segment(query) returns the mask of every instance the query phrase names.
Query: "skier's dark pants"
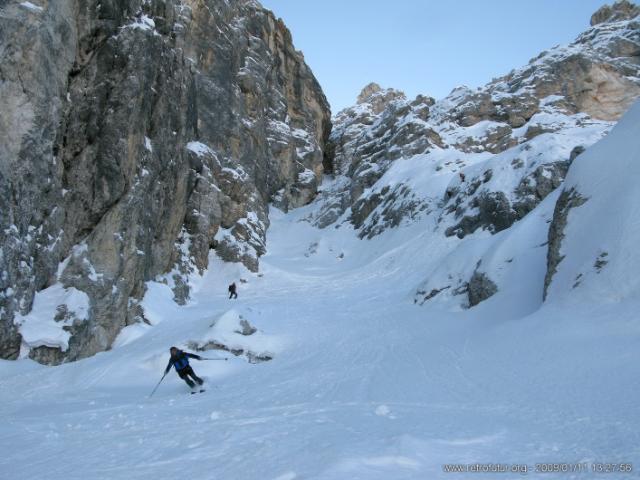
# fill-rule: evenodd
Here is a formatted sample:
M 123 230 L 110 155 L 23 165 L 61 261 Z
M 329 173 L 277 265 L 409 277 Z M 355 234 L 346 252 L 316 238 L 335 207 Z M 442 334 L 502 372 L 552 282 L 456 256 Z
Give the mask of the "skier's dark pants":
M 187 366 L 177 372 L 180 377 L 189 385 L 192 389 L 195 385 L 192 380 L 189 379 L 188 376 L 191 376 L 192 379 L 196 381 L 199 385 L 203 385 L 203 380 L 196 375 L 191 366 Z
M 230 294 L 229 299 L 236 298 L 238 297 L 237 293 L 234 291 L 233 290 Z

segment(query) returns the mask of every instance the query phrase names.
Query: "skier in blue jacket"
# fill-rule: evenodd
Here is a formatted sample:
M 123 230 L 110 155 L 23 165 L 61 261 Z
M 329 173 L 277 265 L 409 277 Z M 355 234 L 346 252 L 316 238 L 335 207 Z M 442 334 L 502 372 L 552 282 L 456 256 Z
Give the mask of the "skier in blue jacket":
M 165 375 L 168 373 L 172 366 L 173 366 L 178 374 L 191 388 L 195 387 L 194 382 L 188 377 L 191 377 L 198 385 L 202 385 L 204 381 L 196 375 L 189 363 L 189 357 L 198 360 L 202 360 L 202 358 L 198 355 L 182 351 L 175 347 L 171 347 L 170 352 L 171 356 L 168 364 L 165 370 Z

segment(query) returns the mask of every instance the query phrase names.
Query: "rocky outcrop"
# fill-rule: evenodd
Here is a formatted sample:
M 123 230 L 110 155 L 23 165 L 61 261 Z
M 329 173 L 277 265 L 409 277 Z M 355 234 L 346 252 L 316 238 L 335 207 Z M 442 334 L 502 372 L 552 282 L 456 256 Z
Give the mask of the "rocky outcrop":
M 540 100 L 553 95 L 562 97 L 558 105 L 565 111 L 571 113 L 583 112 L 596 119 L 611 121 L 619 118 L 640 94 L 640 85 L 637 79 L 640 62 L 640 25 L 638 17 L 640 9 L 627 1 L 617 2 L 611 7 L 605 6 L 592 17 L 592 28 L 584 32 L 572 44 L 546 51 L 530 61 L 528 65 L 492 82 L 479 93 L 470 92 L 459 99 L 458 106 L 454 109 L 455 117 L 463 126 L 469 126 L 484 120 L 507 123 L 510 127 L 517 128 L 525 124 L 538 110 Z
M 371 112 L 376 116 L 385 110 L 389 104 L 395 100 L 402 100 L 406 99 L 405 94 L 400 91 L 392 89 L 383 89 L 376 83 L 372 82 L 363 88 L 357 98 L 357 105 L 367 104 L 371 108 Z
M 487 230 L 494 234 L 510 227 L 516 222 L 523 218 L 538 205 L 548 195 L 562 184 L 570 164 L 570 160 L 553 162 L 541 165 L 521 179 L 509 197 L 508 192 L 485 190 L 481 188 L 482 184 L 487 183 L 493 174 L 491 170 L 487 170 L 481 179 L 475 178 L 467 184 L 465 188 L 451 192 L 456 195 L 445 211 L 455 213 L 455 218 L 459 219 L 457 223 L 445 230 L 445 236 L 456 236 L 463 238 L 479 229 Z
M 479 270 L 482 260 L 479 260 L 472 269 L 472 273 L 457 272 L 458 274 L 451 272 L 446 274 L 446 283 L 442 284 L 443 278 L 439 278 L 437 272 L 434 278 L 427 279 L 416 291 L 414 298 L 414 303 L 421 305 L 429 301 L 442 294 L 447 295 L 450 299 L 459 298 L 458 302 L 461 308 L 472 308 L 496 294 L 498 291 L 498 287 L 488 274 Z
M 350 194 L 352 202 L 357 201 L 363 191 L 371 186 L 383 175 L 390 163 L 399 158 L 419 153 L 434 145 L 441 145 L 441 140 L 435 131 L 426 127 L 425 121 L 429 116 L 429 107 L 434 103 L 433 99 L 421 96 L 409 103 L 402 92 L 392 89 L 383 89 L 373 82 L 365 87 L 358 97 L 358 104 L 354 107 L 340 112 L 334 121 L 335 125 L 331 138 L 334 148 L 334 162 L 336 173 L 345 174 L 352 179 Z M 413 120 L 407 120 L 408 115 Z
M 233 310 L 226 313 L 210 326 L 209 330 L 202 339 L 187 341 L 187 347 L 192 350 L 202 351 L 219 350 L 229 352 L 236 356 L 245 356 L 249 363 L 258 363 L 272 360 L 274 356 L 273 352 L 260 347 L 261 342 L 269 343 L 268 337 L 261 332 L 248 321 Z M 258 342 L 253 342 L 253 338 L 258 338 Z
M 497 233 L 510 227 L 517 219 L 517 213 L 512 207 L 504 192 L 483 192 L 472 200 L 471 207 L 479 213 L 472 215 L 463 215 L 461 220 L 455 225 L 448 228 L 444 234 L 448 236 L 457 235 L 460 239 L 480 228 L 488 229 L 492 233 Z
M 400 225 L 403 220 L 416 218 L 419 214 L 428 208 L 428 204 L 420 199 L 405 185 L 399 185 L 391 189 L 390 185 L 384 187 L 379 191 L 361 198 L 352 205 L 350 220 L 356 229 L 360 229 L 359 238 L 371 238 L 390 228 L 394 228 Z
M 640 15 L 640 8 L 627 0 L 616 0 L 611 6 L 607 5 L 602 6 L 601 8 L 592 15 L 590 22 L 591 26 L 593 26 L 607 22 L 614 22 L 632 19 Z
M 303 205 L 313 198 L 323 171 L 324 147 L 331 125 L 327 101 L 301 54 L 294 49 L 289 31 L 274 15 L 252 0 L 85 2 L 63 0 L 52 2 L 13 3 L 0 5 L 0 51 L 4 52 L 0 73 L 0 103 L 3 112 L 0 127 L 0 357 L 15 359 L 36 293 L 56 284 L 85 293 L 91 302 L 87 318 L 65 321 L 50 318 L 50 326 L 71 337 L 64 345 L 35 338 L 21 345 L 37 360 L 52 363 L 77 359 L 108 348 L 122 327 L 144 319 L 137 302 L 143 296 L 146 281 L 163 275 L 182 304 L 189 297 L 188 276 L 207 267 L 209 248 L 216 248 L 225 260 L 241 261 L 255 271 L 264 248 L 269 202 L 275 201 L 284 209 Z
M 379 205 L 382 198 L 359 201 L 362 194 L 379 180 L 395 160 L 425 152 L 432 148 L 444 146 L 442 139 L 427 121 L 430 116 L 430 108 L 436 103 L 433 98 L 420 95 L 409 102 L 403 92 L 393 89 L 384 89 L 374 82 L 364 88 L 358 97 L 358 103 L 353 107 L 345 109 L 337 114 L 329 141 L 332 150 L 331 165 L 334 180 L 317 201 L 322 204 L 320 214 L 308 218 L 314 225 L 324 228 L 337 220 L 349 207 L 354 206 L 352 222 L 363 226 L 365 217 Z M 403 201 L 399 209 L 409 213 L 421 208 L 423 203 L 410 200 L 411 206 Z M 399 218 L 385 223 L 396 227 L 402 215 L 392 211 L 395 207 L 386 209 L 386 217 L 394 216 Z M 407 198 L 406 192 L 393 191 L 394 198 L 385 200 L 388 208 L 398 198 Z M 364 236 L 370 236 L 368 231 Z
M 536 207 L 540 202 L 561 185 L 566 175 L 572 160 L 570 157 L 569 161 L 561 161 L 542 165 L 535 169 L 533 173 L 522 179 L 515 191 L 517 199 L 514 203 L 513 208 L 516 213 L 516 218 L 521 219 Z M 573 149 L 571 155 L 579 152 L 581 147 L 579 146 Z
M 498 289 L 495 283 L 485 274 L 476 270 L 469 281 L 468 286 L 468 296 L 469 306 L 473 307 L 497 293 Z
M 571 210 L 582 205 L 588 200 L 573 188 L 562 192 L 555 206 L 553 218 L 549 229 L 547 259 L 547 268 L 544 283 L 544 298 L 546 299 L 548 289 L 557 270 L 559 264 L 564 257 L 561 252 L 562 241 L 565 235 L 564 233 L 567 223 L 568 216 Z

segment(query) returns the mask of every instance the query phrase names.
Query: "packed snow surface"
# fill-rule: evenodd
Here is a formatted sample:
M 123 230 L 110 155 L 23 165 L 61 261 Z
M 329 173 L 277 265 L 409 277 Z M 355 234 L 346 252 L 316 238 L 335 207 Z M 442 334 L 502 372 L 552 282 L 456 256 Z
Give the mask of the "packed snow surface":
M 269 253 L 262 261 L 262 278 L 214 260 L 191 304 L 181 308 L 172 303 L 169 289 L 157 298 L 157 324 L 112 351 L 59 367 L 45 367 L 28 360 L 0 363 L 0 410 L 2 414 L 0 470 L 10 478 L 81 479 L 215 478 L 226 479 L 389 479 L 474 478 L 474 474 L 443 473 L 443 463 L 513 463 L 533 465 L 539 462 L 631 462 L 640 458 L 640 414 L 637 401 L 640 358 L 637 303 L 567 311 L 547 307 L 525 318 L 508 318 L 491 300 L 470 311 L 454 313 L 413 305 L 408 294 L 421 277 L 420 263 L 427 234 L 401 230 L 404 237 L 362 243 L 339 231 L 321 232 L 295 218 L 274 212 Z M 172 371 L 152 398 L 148 397 L 168 360 L 168 347 L 207 337 L 212 321 L 233 308 L 281 347 L 272 360 L 254 365 L 234 356 L 227 362 L 192 362 L 197 373 L 206 377 L 207 393 L 189 396 L 187 387 Z M 239 300 L 227 300 L 226 284 L 241 277 L 248 281 L 239 285 Z M 316 254 L 304 256 L 311 242 L 319 242 Z M 220 359 L 223 352 L 209 351 L 207 356 Z M 584 478 L 565 474 L 556 478 Z
M 595 149 L 611 170 L 594 168 L 590 150 L 576 160 L 566 181 L 591 199 L 570 213 L 563 252 L 569 252 L 551 289 L 564 292 L 560 301 L 541 302 L 546 253 L 544 242 L 558 192 L 550 195 L 521 222 L 493 236 L 483 232 L 461 240 L 434 232 L 434 219 L 428 216 L 368 240 L 358 240 L 350 225 L 319 230 L 304 221 L 316 206 L 311 205 L 287 214 L 272 209 L 267 251 L 257 275 L 211 256 L 209 271 L 194 280 L 194 295 L 186 306 L 175 305 L 168 285 L 150 282 L 143 304 L 150 325 L 133 325 L 122 331 L 112 350 L 75 363 L 49 368 L 26 359 L 0 362 L 0 477 L 15 479 L 107 479 L 344 480 L 522 478 L 523 474 L 446 473 L 447 464 L 498 464 L 528 472 L 528 478 L 605 478 L 589 469 L 601 462 L 640 468 L 640 327 L 637 288 L 616 297 L 612 292 L 626 280 L 625 256 L 613 250 L 638 243 L 637 215 L 624 217 L 622 211 L 635 213 L 638 202 L 637 175 L 623 175 L 636 170 L 625 155 L 637 155 L 638 150 L 621 144 L 637 142 L 640 108 Z M 471 310 L 445 300 L 414 305 L 414 293 L 425 278 L 476 267 L 477 258 L 499 287 L 498 293 Z M 169 346 L 205 345 L 211 341 L 269 354 L 273 359 L 255 364 L 217 349 L 202 352 L 208 359 L 230 357 L 229 361 L 191 361 L 195 371 L 206 379 L 206 393 L 192 395 L 173 370 L 150 397 L 166 366 Z M 566 274 L 602 247 L 608 251 L 610 265 L 567 294 Z M 603 216 L 602 204 L 614 201 L 596 179 L 607 179 L 610 171 L 619 197 L 619 212 L 607 217 L 602 229 L 593 223 Z M 540 473 L 535 464 L 570 464 L 567 473 Z M 243 336 L 239 319 L 246 319 L 258 332 Z M 227 284 L 237 283 L 239 299 L 228 300 Z M 638 472 L 606 474 L 606 478 L 634 478 Z M 586 209 L 589 229 L 580 222 L 580 208 Z M 613 241 L 624 234 L 626 243 Z

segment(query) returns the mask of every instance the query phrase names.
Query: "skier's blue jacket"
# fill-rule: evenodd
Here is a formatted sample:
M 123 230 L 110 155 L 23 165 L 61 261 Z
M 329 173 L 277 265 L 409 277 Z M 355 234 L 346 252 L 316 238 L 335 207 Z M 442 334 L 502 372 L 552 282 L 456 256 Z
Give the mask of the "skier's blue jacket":
M 176 355 L 172 355 L 167 366 L 165 370 L 165 375 L 170 369 L 173 365 L 177 372 L 179 372 L 188 366 L 189 366 L 189 358 L 193 358 L 198 360 L 202 360 L 200 356 L 179 350 Z

